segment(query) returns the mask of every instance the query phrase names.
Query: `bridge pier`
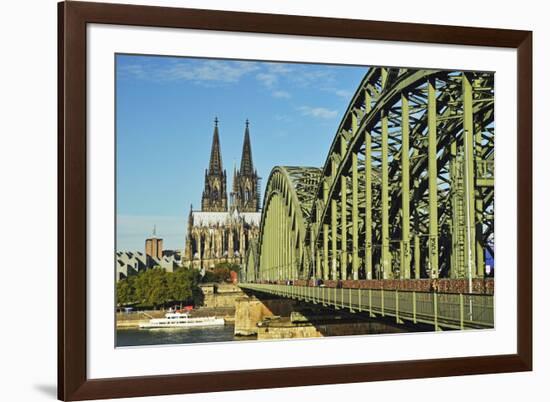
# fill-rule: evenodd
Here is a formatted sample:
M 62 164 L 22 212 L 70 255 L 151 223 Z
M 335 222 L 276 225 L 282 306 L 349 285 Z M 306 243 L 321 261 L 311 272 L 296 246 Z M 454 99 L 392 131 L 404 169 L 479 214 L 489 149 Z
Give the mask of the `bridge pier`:
M 257 324 L 267 318 L 278 316 L 290 316 L 297 301 L 290 299 L 277 298 L 269 299 L 259 299 L 253 296 L 245 296 L 236 300 L 235 305 L 235 330 L 234 334 L 240 336 L 253 336 L 258 334 L 258 328 Z

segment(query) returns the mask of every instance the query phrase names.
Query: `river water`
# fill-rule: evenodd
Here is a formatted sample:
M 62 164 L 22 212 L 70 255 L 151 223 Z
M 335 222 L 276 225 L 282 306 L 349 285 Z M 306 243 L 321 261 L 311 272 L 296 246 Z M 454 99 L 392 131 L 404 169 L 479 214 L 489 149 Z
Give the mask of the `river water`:
M 238 337 L 234 336 L 234 323 L 228 324 L 226 322 L 225 326 L 184 328 L 156 328 L 152 329 L 126 328 L 117 329 L 116 334 L 116 347 L 135 346 L 200 343 L 221 342 L 251 340 L 257 339 L 254 337 Z M 367 328 L 355 329 L 355 333 L 347 334 L 348 335 L 359 335 L 414 332 L 421 330 L 421 328 L 407 327 L 395 325 L 391 325 L 385 322 L 369 321 Z
M 117 329 L 116 334 L 116 343 L 117 347 L 130 346 L 153 345 L 172 344 L 202 343 L 215 342 L 224 342 L 243 339 L 250 340 L 250 338 L 234 337 L 234 324 L 227 324 L 221 327 L 171 328 L 140 329 L 136 328 L 126 329 Z

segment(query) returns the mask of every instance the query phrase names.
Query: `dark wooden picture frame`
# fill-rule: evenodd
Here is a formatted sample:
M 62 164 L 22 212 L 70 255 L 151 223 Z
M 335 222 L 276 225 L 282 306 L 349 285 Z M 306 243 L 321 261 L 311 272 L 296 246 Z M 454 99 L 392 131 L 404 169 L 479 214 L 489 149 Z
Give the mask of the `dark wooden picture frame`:
M 340 19 L 281 15 L 95 3 L 65 2 L 58 5 L 58 247 L 58 397 L 62 400 L 75 400 L 297 386 L 475 374 L 526 371 L 532 370 L 532 32 L 524 31 Z M 263 33 L 463 45 L 509 48 L 517 49 L 517 111 L 518 115 L 517 138 L 517 256 L 517 354 L 389 362 L 303 367 L 120 378 L 88 379 L 86 369 L 87 364 L 86 313 L 87 210 L 86 101 L 86 26 L 90 23 Z

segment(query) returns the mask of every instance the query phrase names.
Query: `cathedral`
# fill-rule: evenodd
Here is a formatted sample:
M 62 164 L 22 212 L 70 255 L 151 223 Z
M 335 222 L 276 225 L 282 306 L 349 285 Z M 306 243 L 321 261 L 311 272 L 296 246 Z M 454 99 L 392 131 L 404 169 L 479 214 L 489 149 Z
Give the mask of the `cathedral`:
M 260 179 L 253 165 L 249 126 L 246 120 L 240 168 L 234 169 L 232 190 L 228 202 L 227 187 L 227 175 L 222 163 L 218 118 L 214 122 L 214 129 L 209 164 L 205 171 L 204 186 L 201 201 L 201 211 L 194 211 L 192 205 L 188 219 L 185 252 L 185 259 L 190 267 L 201 269 L 212 269 L 217 263 L 226 262 L 242 264 L 250 241 L 258 237 L 261 216 L 260 209 L 260 190 L 259 183 Z

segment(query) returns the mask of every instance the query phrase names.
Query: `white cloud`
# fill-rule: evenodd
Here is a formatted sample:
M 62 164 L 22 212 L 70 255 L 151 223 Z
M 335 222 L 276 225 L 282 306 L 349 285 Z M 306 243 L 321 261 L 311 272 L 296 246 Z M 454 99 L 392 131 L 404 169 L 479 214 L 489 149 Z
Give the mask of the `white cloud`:
M 261 72 L 263 73 L 258 73 L 256 76 L 257 80 L 259 81 L 265 86 L 269 88 L 273 87 L 277 82 L 278 78 L 276 74 L 269 73 L 265 73 Z
M 316 118 L 327 119 L 331 119 L 337 116 L 338 110 L 331 110 L 326 108 L 320 107 L 301 106 L 297 109 L 305 116 L 311 116 Z
M 269 72 L 275 74 L 285 74 L 289 73 L 293 71 L 294 70 L 288 66 L 290 65 L 278 63 L 268 63 L 266 65 Z
M 124 65 L 120 67 L 120 73 L 123 75 L 131 75 L 137 78 L 143 79 L 147 78 L 147 74 L 144 68 L 141 64 L 134 64 L 130 65 Z
M 336 80 L 336 76 L 334 71 L 329 68 L 314 70 L 300 66 L 301 68 L 295 70 L 292 75 L 289 75 L 289 79 L 297 85 L 301 87 L 306 87 L 315 86 L 319 88 L 325 87 L 328 85 L 332 85 Z
M 287 65 L 278 63 L 265 63 L 261 72 L 256 75 L 256 79 L 264 85 L 265 87 L 270 88 L 276 87 L 281 78 L 294 70 Z M 284 95 L 281 97 L 286 97 L 287 92 L 283 91 L 275 91 Z M 276 98 L 278 96 L 273 93 L 273 94 Z
M 272 91 L 272 96 L 276 98 L 283 98 L 287 99 L 291 97 L 291 96 L 288 92 L 281 90 L 277 90 L 273 92 Z
M 351 97 L 353 93 L 351 91 L 340 89 L 338 89 L 333 92 L 338 96 L 346 98 L 351 98 Z
M 291 116 L 278 114 L 274 116 L 275 120 L 281 122 L 288 123 L 293 121 L 294 120 L 290 117 Z
M 228 85 L 238 83 L 245 77 L 256 79 L 269 93 L 272 97 L 280 99 L 290 99 L 293 95 L 284 88 L 289 85 L 295 88 L 316 88 L 321 91 L 329 93 L 341 98 L 350 99 L 353 92 L 342 88 L 338 89 L 335 70 L 327 66 L 323 68 L 311 68 L 299 65 L 283 63 L 265 63 L 246 61 L 178 59 L 174 58 L 167 63 L 158 63 L 153 59 L 136 59 L 136 63 L 121 65 L 119 71 L 122 76 L 131 76 L 137 79 L 161 82 L 189 81 L 199 85 L 210 86 Z M 334 117 L 335 111 L 319 108 L 306 107 L 301 110 L 303 114 L 326 119 Z
M 159 79 L 169 81 L 182 79 L 186 80 L 203 81 L 214 81 L 230 83 L 238 82 L 243 76 L 257 70 L 259 67 L 252 63 L 242 62 L 229 62 L 215 61 L 214 60 L 197 63 L 186 63 L 180 62 L 175 64 L 164 70 L 158 71 Z
M 337 88 L 333 86 L 320 86 L 319 89 L 325 92 L 330 93 L 342 98 L 351 99 L 352 96 L 354 92 L 346 89 L 338 88 Z
M 200 83 L 234 83 L 239 81 L 242 77 L 259 69 L 256 63 L 248 62 L 229 62 L 212 60 L 198 62 L 180 61 L 175 61 L 168 66 L 158 67 L 147 63 L 128 65 L 121 67 L 121 72 L 132 75 L 136 78 L 143 79 L 148 79 L 154 81 L 176 81 L 180 80 L 193 81 Z

